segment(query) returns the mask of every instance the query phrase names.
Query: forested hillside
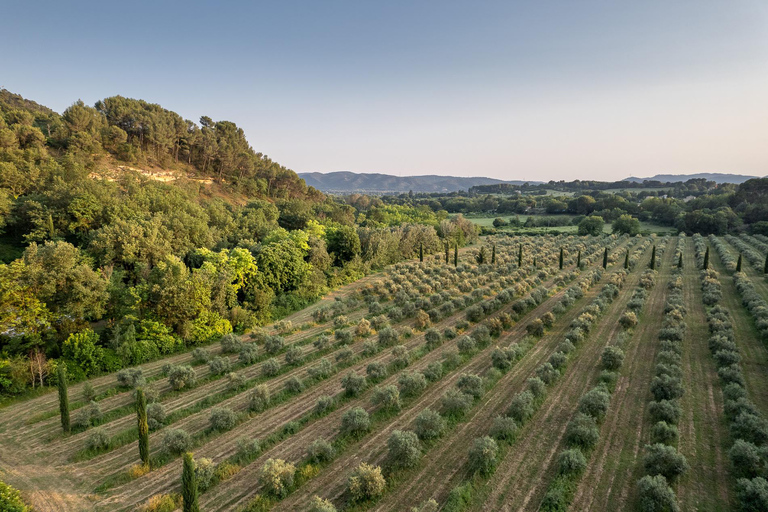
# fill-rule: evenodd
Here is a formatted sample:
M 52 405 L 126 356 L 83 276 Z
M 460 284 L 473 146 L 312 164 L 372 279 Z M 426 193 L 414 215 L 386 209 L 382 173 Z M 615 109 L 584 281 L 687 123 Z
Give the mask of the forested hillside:
M 388 217 L 365 218 L 367 210 L 340 203 L 308 186 L 293 172 L 253 149 L 236 123 L 201 117 L 199 125 L 153 103 L 116 96 L 100 100 L 92 108 L 79 101 L 60 114 L 2 89 L 0 93 L 0 262 L 0 356 L 0 394 L 15 393 L 40 383 L 53 371 L 52 358 L 66 358 L 74 378 L 136 364 L 197 344 L 208 343 L 233 330 L 240 332 L 303 306 L 332 288 L 396 261 L 416 255 L 421 247 L 428 252 L 442 250 L 444 243 L 462 245 L 477 235 L 473 225 L 459 218 L 448 221 L 426 208 L 394 207 Z M 30 359 L 39 363 L 33 372 Z

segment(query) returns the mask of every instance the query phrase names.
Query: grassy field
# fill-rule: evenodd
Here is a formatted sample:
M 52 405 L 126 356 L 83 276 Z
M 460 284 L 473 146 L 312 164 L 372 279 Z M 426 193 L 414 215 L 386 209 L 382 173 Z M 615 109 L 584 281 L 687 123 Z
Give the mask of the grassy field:
M 577 226 L 560 226 L 533 228 L 504 226 L 499 230 L 513 232 L 524 230 L 527 232 L 536 232 L 537 234 L 558 233 L 576 234 Z M 482 227 L 492 228 L 494 219 L 501 217 L 506 220 L 516 217 L 513 215 L 467 215 L 466 217 L 474 223 Z M 648 222 L 641 222 L 641 234 L 648 234 L 652 233 L 663 234 L 674 234 L 677 230 L 671 227 Z M 603 229 L 604 233 L 610 233 L 612 228 L 610 223 L 606 223 Z M 518 215 L 517 217 L 521 223 L 525 222 L 529 215 Z M 565 217 L 572 220 L 575 216 L 567 215 L 562 215 L 557 218 Z M 538 217 L 548 217 L 544 215 Z M 532 216 L 537 217 L 537 215 Z
M 187 447 L 197 460 L 210 459 L 212 476 L 202 484 L 201 511 L 308 510 L 315 495 L 327 499 L 339 510 L 407 510 L 433 499 L 447 510 L 543 510 L 562 477 L 558 469 L 560 453 L 569 447 L 569 424 L 581 409 L 581 399 L 604 378 L 603 353 L 609 345 L 627 354 L 607 388 L 611 400 L 597 422 L 598 440 L 585 452 L 586 468 L 569 483 L 564 505 L 572 510 L 635 509 L 637 481 L 643 474 L 644 446 L 650 441 L 649 396 L 672 281 L 676 278 L 677 248 L 685 257 L 679 284 L 685 300 L 689 327 L 681 343 L 683 395 L 676 445 L 692 469 L 672 487 L 683 510 L 730 510 L 734 500 L 727 456 L 730 443 L 717 370 L 706 344 L 708 309 L 704 306 L 692 240 L 654 236 L 586 238 L 561 235 L 542 237 L 499 237 L 481 242 L 498 246 L 495 264 L 476 265 L 473 248 L 462 252 L 458 267 L 442 262 L 439 255 L 398 265 L 343 288 L 314 305 L 289 317 L 293 326 L 269 326 L 265 332 L 282 340 L 282 345 L 268 344 L 265 336 L 242 336 L 241 344 L 256 346 L 257 358 L 244 362 L 236 349 L 225 353 L 220 343 L 206 348 L 211 356 L 227 359 L 230 369 L 222 372 L 186 353 L 141 366 L 143 378 L 167 416 L 150 435 L 151 471 L 140 468 L 133 391 L 119 385 L 113 374 L 91 379 L 101 416 L 67 434 L 61 434 L 55 390 L 0 409 L 0 478 L 20 489 L 37 511 L 133 511 L 164 495 L 173 501 L 181 489 L 181 460 L 164 439 L 169 430 L 180 429 L 190 435 Z M 765 351 L 719 257 L 713 254 L 713 264 L 722 273 L 724 304 L 734 317 L 749 395 L 762 410 L 768 379 L 762 366 L 752 366 L 750 358 L 765 358 Z M 418 439 L 417 457 L 404 467 L 393 458 L 390 442 L 397 431 L 414 431 L 426 409 L 436 412 L 444 427 L 437 437 Z M 372 500 L 352 501 L 348 490 L 349 476 L 363 462 L 381 467 L 387 485 Z M 284 459 L 295 466 L 294 478 L 281 496 L 270 492 L 261 470 L 269 459 Z M 476 472 L 469 451 L 476 439 L 496 435 L 495 461 L 487 472 Z M 192 366 L 198 380 L 190 387 L 175 391 L 162 371 L 166 363 Z M 536 376 L 544 379 L 525 417 L 510 407 Z M 355 433 L 340 429 L 346 415 L 358 407 L 368 414 L 369 426 Z M 86 409 L 82 383 L 69 386 L 73 417 Z M 324 459 L 312 459 L 307 450 L 318 439 L 329 443 L 333 453 Z M 212 428 L 213 409 L 231 410 L 232 422 L 224 428 Z M 400 391 L 397 407 L 387 407 L 376 399 L 386 388 Z M 267 385 L 270 399 L 253 408 L 253 388 Z M 86 448 L 96 431 L 109 441 L 100 448 Z M 515 431 L 493 430 L 503 418 L 514 418 Z M 631 326 L 620 321 L 632 307 L 639 321 Z M 350 389 L 350 372 L 366 378 Z M 518 247 L 523 246 L 523 266 L 517 267 Z M 419 310 L 428 311 L 429 322 L 417 319 Z M 647 270 L 654 251 L 658 269 Z M 607 269 L 602 268 L 604 249 L 609 253 Z M 561 247 L 564 254 L 563 269 L 557 265 Z M 625 253 L 630 255 L 630 268 L 624 269 Z M 574 266 L 581 251 L 582 268 Z M 642 295 L 641 306 L 630 306 Z

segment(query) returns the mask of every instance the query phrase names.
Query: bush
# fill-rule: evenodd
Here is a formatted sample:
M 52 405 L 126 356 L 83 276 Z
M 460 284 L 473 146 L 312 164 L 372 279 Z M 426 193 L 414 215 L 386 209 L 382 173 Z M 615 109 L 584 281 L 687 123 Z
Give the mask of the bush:
M 427 385 L 427 381 L 423 373 L 417 372 L 403 372 L 398 378 L 398 383 L 401 395 L 408 397 L 415 396 L 423 392 Z
M 89 434 L 86 440 L 86 449 L 94 451 L 101 451 L 106 449 L 109 447 L 111 440 L 107 432 L 103 428 L 99 427 L 92 430 Z M 0 504 L 2 504 L 1 500 Z
M 316 414 L 322 414 L 334 407 L 335 401 L 333 397 L 326 395 L 321 395 L 316 401 L 314 410 Z
M 664 476 L 669 482 L 673 482 L 676 478 L 685 472 L 689 466 L 684 456 L 678 452 L 674 447 L 659 443 L 646 446 L 646 452 L 643 462 L 644 468 L 647 474 L 651 476 L 660 475 Z
M 490 434 L 494 439 L 510 441 L 514 439 L 518 428 L 517 424 L 513 418 L 502 416 L 496 416 L 490 430 Z
M 661 443 L 669 445 L 673 444 L 678 438 L 678 428 L 674 425 L 670 425 L 663 421 L 659 421 L 651 428 L 651 438 L 653 443 Z
M 472 352 L 476 349 L 476 344 L 474 339 L 468 336 L 461 336 L 456 342 L 458 350 L 462 354 L 467 354 Z
M 744 478 L 737 480 L 737 488 L 736 493 L 741 512 L 763 512 L 768 510 L 768 481 L 760 477 L 751 480 Z
M 232 410 L 224 407 L 213 407 L 209 416 L 209 427 L 211 431 L 226 431 L 232 429 L 235 425 L 237 421 L 237 416 Z
M 281 497 L 285 496 L 289 491 L 293 485 L 295 472 L 296 470 L 295 466 L 281 459 L 273 459 L 269 458 L 263 465 L 260 472 L 260 482 L 266 493 L 276 496 Z
M 285 342 L 281 336 L 268 335 L 265 340 L 264 347 L 267 353 L 274 354 L 278 352 L 284 348 Z
M 337 352 L 335 358 L 337 362 L 341 362 L 350 359 L 354 354 L 353 350 L 348 347 L 344 347 L 346 348 L 343 348 Z
M 210 360 L 211 356 L 210 352 L 204 348 L 195 348 L 191 353 L 192 358 L 195 363 L 200 364 L 206 364 Z
M 349 396 L 358 396 L 365 388 L 367 383 L 365 377 L 357 374 L 353 371 L 350 371 L 342 378 L 341 383 L 346 395 Z
M 391 365 L 396 369 L 401 369 L 407 367 L 410 361 L 410 355 L 406 347 L 402 345 L 399 345 L 392 348 L 392 358 Z
M 341 430 L 342 434 L 347 435 L 356 435 L 367 431 L 370 426 L 370 421 L 369 414 L 361 407 L 356 407 L 347 411 L 342 415 Z
M 639 480 L 637 484 L 639 507 L 642 512 L 679 512 L 674 491 L 669 486 L 665 478 L 661 475 L 655 476 L 645 476 Z
M 519 423 L 523 423 L 529 419 L 533 415 L 535 399 L 533 393 L 529 389 L 516 394 L 512 400 L 507 414 Z
M 301 348 L 295 346 L 288 349 L 285 354 L 285 360 L 286 364 L 291 365 L 298 365 L 302 362 L 303 356 L 303 352 Z
M 307 372 L 310 377 L 318 380 L 326 378 L 330 376 L 333 371 L 333 366 L 331 362 L 326 358 L 322 358 L 315 366 L 308 368 Z
M 82 429 L 87 428 L 99 422 L 103 416 L 99 404 L 94 401 L 87 405 L 82 407 L 75 412 L 72 422 L 73 426 Z
M 637 325 L 638 321 L 637 317 L 635 313 L 631 311 L 627 311 L 620 317 L 619 321 L 620 325 L 626 329 L 632 328 Z
M 469 395 L 475 398 L 479 398 L 484 392 L 483 379 L 477 375 L 462 373 L 457 381 L 456 386 L 462 393 Z
M 168 379 L 172 389 L 177 390 L 186 389 L 194 386 L 196 379 L 196 372 L 189 366 L 172 366 L 168 372 Z
M 399 336 L 396 330 L 390 327 L 386 327 L 379 331 L 378 336 L 378 342 L 381 347 L 388 347 L 398 342 Z
M 147 416 L 149 429 L 153 431 L 161 428 L 164 426 L 167 416 L 165 406 L 160 403 L 152 403 L 147 406 Z
M 230 372 L 231 366 L 229 358 L 220 356 L 214 358 L 208 362 L 209 368 L 212 374 L 218 375 Z
M 133 389 L 139 387 L 144 386 L 146 382 L 141 368 L 126 368 L 118 372 L 116 376 L 117 380 L 119 386 Z
M 618 370 L 622 366 L 625 356 L 623 351 L 621 348 L 614 346 L 607 346 L 604 350 L 601 356 L 601 364 L 604 369 L 612 371 Z
M 589 415 L 596 419 L 601 418 L 606 412 L 610 403 L 610 396 L 603 386 L 599 386 L 594 388 L 581 397 L 579 404 L 579 411 Z
M 441 362 L 434 361 L 430 363 L 424 368 L 423 373 L 427 380 L 434 382 L 442 378 L 443 372 L 443 366 Z
M 202 458 L 195 460 L 195 467 L 194 472 L 197 482 L 198 490 L 201 492 L 205 492 L 210 486 L 213 480 L 216 468 L 216 466 L 211 459 L 205 458 Z
M 247 437 L 242 437 L 237 439 L 237 452 L 239 456 L 247 458 L 251 458 L 257 455 L 261 451 L 261 447 L 260 443 L 258 439 L 251 439 Z
M 188 433 L 181 429 L 167 429 L 163 432 L 163 436 L 161 442 L 162 449 L 166 452 L 172 454 L 177 455 L 188 450 L 191 445 L 191 439 Z
M 483 308 L 479 305 L 475 305 L 468 308 L 465 313 L 466 319 L 470 322 L 474 323 L 478 322 L 483 318 L 484 314 Z
M 414 430 L 419 439 L 426 440 L 435 439 L 441 436 L 445 429 L 445 421 L 439 413 L 427 408 L 422 411 L 417 417 L 414 422 Z
M 682 382 L 680 378 L 666 375 L 653 377 L 651 384 L 651 391 L 657 401 L 664 400 L 670 400 L 680 398 L 683 394 Z
M 441 343 L 442 338 L 439 331 L 433 328 L 431 328 L 426 331 L 425 335 L 426 345 L 429 350 L 432 350 L 438 347 Z
M 246 343 L 241 346 L 238 356 L 240 363 L 248 365 L 252 364 L 256 362 L 258 358 L 258 346 L 253 343 Z
M 336 508 L 330 501 L 323 499 L 318 496 L 314 496 L 312 499 L 309 510 L 309 512 L 337 512 Z
M 277 359 L 271 358 L 263 362 L 261 367 L 261 371 L 263 376 L 270 377 L 277 375 L 280 371 L 280 364 Z
M 362 501 L 378 497 L 384 493 L 386 486 L 386 481 L 383 476 L 380 467 L 363 463 L 358 466 L 350 477 L 348 483 L 348 491 L 353 501 Z
M 512 366 L 512 363 L 515 358 L 515 353 L 512 349 L 508 348 L 502 348 L 496 347 L 493 351 L 491 355 L 492 363 L 494 367 L 500 370 L 506 370 Z
M 312 442 L 312 443 L 308 448 L 308 457 L 310 461 L 317 463 L 330 462 L 335 456 L 335 450 L 330 442 L 322 438 L 319 438 Z
M 543 336 L 545 327 L 543 323 L 540 319 L 535 319 L 525 327 L 528 334 L 532 336 L 539 337 Z
M 221 340 L 221 345 L 222 353 L 237 353 L 240 351 L 242 344 L 241 340 L 233 333 L 229 333 L 224 336 Z
M 567 361 L 567 355 L 561 352 L 554 352 L 549 359 L 549 363 L 554 369 L 559 371 L 560 368 L 564 367 Z
M 737 477 L 744 477 L 751 478 L 762 475 L 764 469 L 763 454 L 759 448 L 752 443 L 737 438 L 729 451 L 729 456 L 733 470 Z
M 411 431 L 406 431 L 394 430 L 387 441 L 388 453 L 388 461 L 392 466 L 402 468 L 415 466 L 422 454 L 419 439 L 415 433 Z
M 561 452 L 558 458 L 558 470 L 561 475 L 576 475 L 586 470 L 587 462 L 586 458 L 581 450 L 577 448 L 572 448 Z
M 394 411 L 399 410 L 401 406 L 400 399 L 400 393 L 397 387 L 393 385 L 389 385 L 381 387 L 377 386 L 374 391 L 371 399 L 374 404 L 379 406 L 384 409 Z
M 737 439 L 740 438 L 759 446 L 768 441 L 768 422 L 761 417 L 754 414 L 744 412 L 739 414 L 731 425 L 731 432 L 733 437 Z
M 334 332 L 334 337 L 338 343 L 338 344 L 343 346 L 351 344 L 354 340 L 354 336 L 352 331 L 347 328 L 339 329 Z
M 649 403 L 649 412 L 654 422 L 663 421 L 669 424 L 675 425 L 678 423 L 681 413 L 679 404 L 675 401 L 662 400 L 660 401 L 653 401 Z
M 19 491 L 11 486 L 0 481 L 0 510 L 7 512 L 32 512 L 32 509 L 25 505 Z
M 537 377 L 532 377 L 527 380 L 527 385 L 528 389 L 533 395 L 537 399 L 541 398 L 545 396 L 547 392 L 547 388 L 545 383 L 541 379 Z
M 267 384 L 258 384 L 251 392 L 249 398 L 249 408 L 251 411 L 260 412 L 264 410 L 269 406 L 271 399 L 271 395 L 269 387 Z
M 489 474 L 495 466 L 498 453 L 498 446 L 495 440 L 490 437 L 487 436 L 475 439 L 469 453 L 469 462 L 471 470 L 485 475 Z
M 553 367 L 551 363 L 547 362 L 542 364 L 537 367 L 536 372 L 537 377 L 547 384 L 551 384 L 559 377 L 560 373 L 558 370 Z
M 594 418 L 583 413 L 577 413 L 568 424 L 566 429 L 565 438 L 566 444 L 570 447 L 578 447 L 584 449 L 590 449 L 596 445 L 599 439 L 600 433 Z

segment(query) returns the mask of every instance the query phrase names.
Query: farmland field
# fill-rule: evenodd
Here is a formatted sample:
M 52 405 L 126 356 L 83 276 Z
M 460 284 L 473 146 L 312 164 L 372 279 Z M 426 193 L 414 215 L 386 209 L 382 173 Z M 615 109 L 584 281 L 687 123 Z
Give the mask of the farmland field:
M 175 510 L 181 506 L 183 452 L 194 453 L 200 506 L 202 511 L 315 510 L 531 510 L 640 510 L 651 498 L 682 510 L 725 511 L 735 509 L 745 493 L 758 492 L 765 469 L 761 459 L 768 432 L 764 417 L 768 412 L 768 289 L 763 272 L 768 245 L 766 237 L 579 236 L 565 234 L 542 236 L 492 236 L 446 260 L 442 253 L 399 264 L 340 288 L 316 304 L 268 327 L 136 367 L 136 371 L 101 376 L 68 387 L 73 429 L 62 434 L 56 389 L 0 409 L 0 478 L 20 490 L 37 512 Z M 137 409 L 149 415 L 148 464 L 141 463 Z M 135 388 L 141 389 L 150 405 L 143 407 Z

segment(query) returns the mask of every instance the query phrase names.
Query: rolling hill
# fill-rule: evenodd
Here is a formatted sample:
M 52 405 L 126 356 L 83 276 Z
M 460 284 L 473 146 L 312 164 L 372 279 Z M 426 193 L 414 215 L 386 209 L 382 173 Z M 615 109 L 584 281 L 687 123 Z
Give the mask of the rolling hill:
M 468 189 L 473 186 L 505 183 L 521 185 L 526 181 L 507 181 L 482 177 L 462 177 L 431 175 L 411 176 L 398 176 L 374 173 L 359 173 L 341 171 L 337 172 L 323 173 L 315 172 L 298 174 L 304 179 L 307 185 L 326 192 L 344 192 L 399 193 L 411 191 L 416 192 L 453 192 Z M 528 182 L 533 184 L 539 182 Z
M 645 181 L 658 181 L 664 183 L 684 182 L 691 179 L 704 179 L 718 183 L 732 183 L 739 184 L 754 178 L 758 178 L 758 176 L 754 176 L 720 173 L 698 173 L 689 175 L 681 174 L 658 174 L 654 176 L 645 178 L 635 177 L 630 177 L 621 181 L 641 183 Z

